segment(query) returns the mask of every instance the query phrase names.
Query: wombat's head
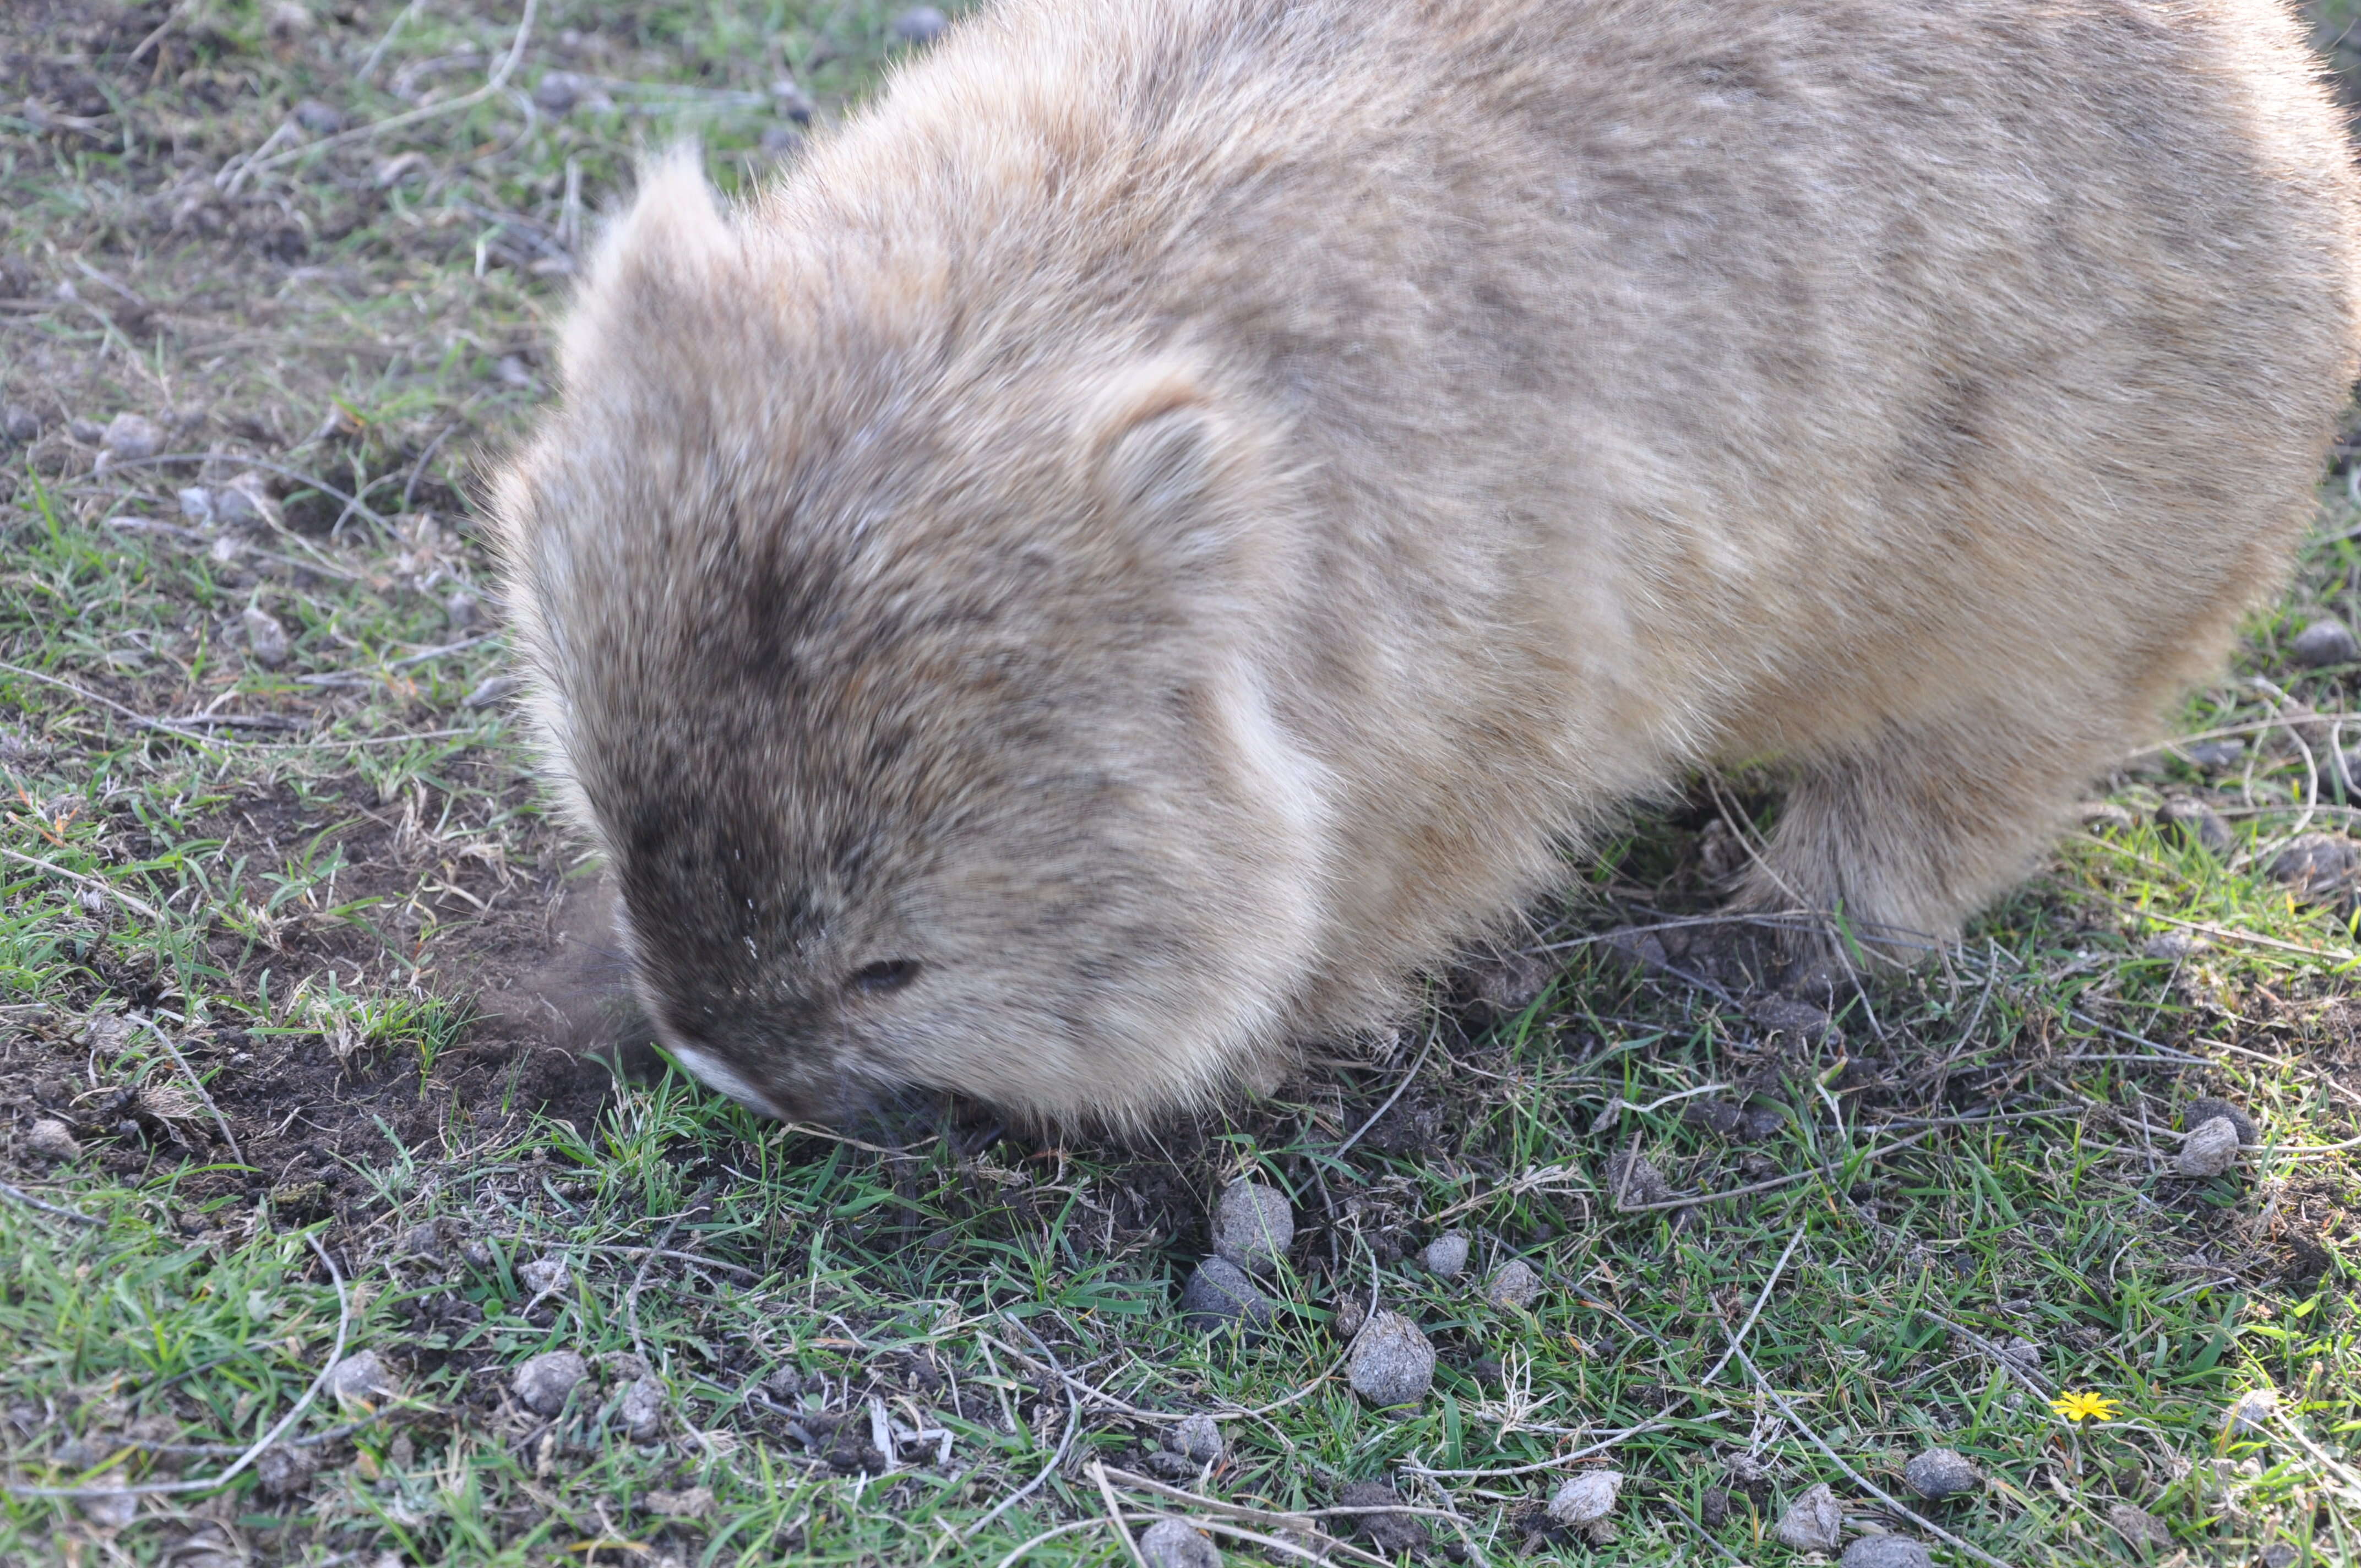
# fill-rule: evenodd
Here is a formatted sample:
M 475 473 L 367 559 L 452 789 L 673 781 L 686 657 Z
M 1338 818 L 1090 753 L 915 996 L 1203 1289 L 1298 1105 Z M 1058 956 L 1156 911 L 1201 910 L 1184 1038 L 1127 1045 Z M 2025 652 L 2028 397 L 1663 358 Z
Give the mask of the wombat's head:
M 564 334 L 561 403 L 504 479 L 498 509 L 510 593 L 551 772 L 611 862 L 639 992 L 664 1043 L 708 1083 L 779 1115 L 845 1115 L 887 1088 L 950 1089 L 1046 1117 L 1123 1116 L 1200 1096 L 1261 1064 L 1308 960 L 1315 916 L 1321 784 L 1275 718 L 1257 661 L 1269 584 L 1290 575 L 1269 465 L 1199 363 L 1144 349 L 1077 355 L 1074 343 L 1013 340 L 934 256 L 796 239 L 842 214 L 723 217 L 693 171 L 659 169 L 598 260 Z

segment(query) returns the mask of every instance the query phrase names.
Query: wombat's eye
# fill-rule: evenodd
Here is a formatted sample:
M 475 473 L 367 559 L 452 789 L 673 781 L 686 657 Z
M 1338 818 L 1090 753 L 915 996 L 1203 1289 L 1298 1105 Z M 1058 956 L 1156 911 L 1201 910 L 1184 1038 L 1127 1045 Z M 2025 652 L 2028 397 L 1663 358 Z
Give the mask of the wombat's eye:
M 881 993 L 901 989 L 914 979 L 920 966 L 915 959 L 893 959 L 874 962 L 865 966 L 852 974 L 850 983 L 853 988 L 869 992 Z

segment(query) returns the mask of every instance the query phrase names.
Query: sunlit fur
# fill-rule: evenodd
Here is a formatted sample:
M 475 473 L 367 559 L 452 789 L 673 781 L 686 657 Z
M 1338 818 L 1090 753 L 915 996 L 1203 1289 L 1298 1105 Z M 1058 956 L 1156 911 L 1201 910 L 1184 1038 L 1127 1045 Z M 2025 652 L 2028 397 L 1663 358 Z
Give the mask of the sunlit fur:
M 500 489 L 510 598 L 551 771 L 620 881 L 639 987 L 663 1033 L 730 1092 L 786 1113 L 839 1112 L 895 1085 L 956 1089 L 1046 1117 L 1136 1117 L 1267 1073 L 1289 1046 L 1384 1018 L 1411 977 L 1554 886 L 1587 824 L 1704 763 L 1777 759 L 1794 790 L 1742 906 L 1809 905 L 1939 938 L 2030 868 L 2076 794 L 2220 659 L 2239 614 L 2280 580 L 2355 361 L 2355 193 L 2339 126 L 2278 5 L 2257 0 L 1003 0 L 953 32 L 741 211 L 723 214 L 687 161 L 659 163 L 605 240 L 562 333 L 562 398 Z M 920 965 L 901 990 L 864 991 L 855 971 L 897 959 Z

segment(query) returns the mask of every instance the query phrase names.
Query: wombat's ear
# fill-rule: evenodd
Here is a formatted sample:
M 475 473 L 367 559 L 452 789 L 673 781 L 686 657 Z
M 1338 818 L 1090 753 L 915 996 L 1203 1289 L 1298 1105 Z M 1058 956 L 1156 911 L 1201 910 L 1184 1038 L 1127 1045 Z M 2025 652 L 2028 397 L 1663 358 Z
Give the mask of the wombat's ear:
M 1191 375 L 1177 370 L 1162 370 L 1120 387 L 1102 407 L 1095 458 L 1097 482 L 1107 499 L 1136 516 L 1181 526 L 1202 520 L 1202 504 L 1214 479 L 1224 443 L 1221 421 Z
M 673 319 L 678 301 L 702 292 L 716 274 L 732 266 L 739 244 L 702 172 L 700 157 L 693 146 L 674 148 L 645 166 L 632 204 L 611 223 L 598 245 L 560 343 L 561 365 L 570 383 L 596 349 L 609 345 L 618 334 L 677 332 L 682 324 Z

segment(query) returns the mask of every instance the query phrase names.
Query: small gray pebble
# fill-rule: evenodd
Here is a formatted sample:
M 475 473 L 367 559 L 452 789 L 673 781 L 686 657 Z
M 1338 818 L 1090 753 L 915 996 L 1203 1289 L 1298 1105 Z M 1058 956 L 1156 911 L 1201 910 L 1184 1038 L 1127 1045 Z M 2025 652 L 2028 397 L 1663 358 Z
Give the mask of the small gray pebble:
M 2309 834 L 2300 837 L 2273 860 L 2268 871 L 2272 879 L 2295 889 L 2301 895 L 2332 895 L 2353 874 L 2356 857 L 2353 840 L 2335 834 Z
M 201 524 L 214 521 L 214 503 L 211 490 L 203 487 L 189 487 L 178 490 L 176 499 L 181 517 Z
M 1842 1568 L 1932 1568 L 1931 1557 L 1927 1548 L 1917 1541 L 1895 1534 L 1876 1534 L 1861 1537 L 1845 1549 L 1839 1561 Z
M 521 683 L 517 676 L 498 674 L 487 678 L 477 685 L 463 698 L 462 707 L 471 710 L 478 710 L 494 706 L 518 688 Z
M 2242 1146 L 2258 1143 L 2258 1130 L 2251 1116 L 2243 1109 L 2222 1098 L 2208 1096 L 2191 1101 L 2182 1107 L 2180 1117 L 2183 1128 L 2191 1130 L 2205 1122 L 2218 1118 L 2228 1119 L 2236 1130 Z
M 1539 1274 L 1525 1260 L 1512 1258 L 1499 1267 L 1493 1275 L 1487 1288 L 1486 1299 L 1494 1305 L 1510 1308 L 1527 1307 L 1538 1294 L 1543 1282 Z
M 570 71 L 556 71 L 544 73 L 533 90 L 533 101 L 539 109 L 554 115 L 564 115 L 576 106 L 583 95 L 583 82 L 577 75 Z
M 480 618 L 480 602 L 475 594 L 466 589 L 455 590 L 445 600 L 444 607 L 447 622 L 454 631 L 466 632 L 477 625 Z
M 400 1386 L 376 1352 L 366 1349 L 345 1356 L 334 1364 L 327 1376 L 324 1390 L 339 1403 L 377 1401 L 398 1394 Z
M 242 612 L 241 622 L 246 635 L 248 653 L 253 663 L 264 668 L 274 669 L 286 663 L 291 654 L 291 641 L 284 627 L 273 617 L 257 606 L 249 606 Z
M 617 1409 L 617 1418 L 632 1442 L 645 1443 L 655 1438 L 661 1431 L 665 1405 L 665 1390 L 661 1381 L 651 1376 L 641 1376 L 628 1386 Z
M 139 414 L 126 411 L 118 415 L 104 428 L 100 443 L 110 460 L 124 462 L 144 459 L 154 455 L 161 450 L 161 433 L 153 422 Z
M 1378 1408 L 1404 1406 L 1422 1398 L 1432 1385 L 1436 1361 L 1435 1352 L 1422 1331 L 1408 1318 L 1382 1308 L 1372 1314 L 1356 1337 L 1347 1360 L 1350 1385 Z
M 2170 1530 L 2162 1520 L 2130 1503 L 2115 1503 L 2107 1509 L 2108 1522 L 2127 1542 L 2136 1548 L 2150 1546 L 2169 1546 L 2172 1541 Z
M 759 139 L 760 148 L 765 153 L 780 159 L 799 155 L 806 144 L 806 137 L 793 127 L 774 126 L 764 129 Z
M 536 1414 L 554 1417 L 565 1407 L 568 1395 L 589 1375 L 588 1362 L 576 1352 L 560 1350 L 537 1354 L 522 1365 L 513 1376 L 512 1388 L 522 1404 Z
M 2026 1370 L 2037 1369 L 2042 1364 L 2044 1354 L 2042 1346 L 2035 1341 L 2020 1336 L 2014 1336 L 2001 1344 L 2001 1354 L 2007 1360 Z
M 486 1244 L 478 1240 L 471 1240 L 462 1245 L 461 1253 L 462 1259 L 472 1266 L 479 1268 L 490 1267 L 496 1261 L 495 1254 Z
M 38 415 L 29 408 L 17 404 L 9 404 L 0 409 L 0 427 L 10 440 L 19 443 L 30 443 L 40 434 L 41 422 Z
M 1189 1416 L 1164 1434 L 1163 1444 L 1165 1448 L 1199 1464 L 1212 1464 L 1221 1459 L 1225 1452 L 1225 1442 L 1219 1425 L 1209 1414 L 1196 1413 Z
M 258 1457 L 254 1468 L 260 1490 L 272 1500 L 284 1500 L 300 1495 L 309 1487 L 316 1473 L 317 1464 L 316 1451 L 310 1448 L 273 1445 Z
M 2257 1432 L 2265 1431 L 2277 1410 L 2277 1397 L 2275 1391 L 2267 1387 L 2247 1390 L 2231 1402 L 2224 1411 L 2224 1430 L 2234 1433 Z
M 1148 1526 L 1137 1539 L 1141 1552 L 1149 1568 L 1222 1568 L 1222 1554 L 1216 1546 L 1204 1535 L 1180 1519 L 1165 1518 Z
M 1420 1255 L 1421 1262 L 1428 1270 L 1443 1278 L 1455 1278 L 1464 1270 L 1468 1260 L 1471 1245 L 1463 1233 L 1450 1232 L 1431 1241 Z
M 399 1242 L 398 1255 L 433 1259 L 442 1257 L 445 1250 L 445 1237 L 441 1222 L 429 1219 L 406 1232 Z
M 769 91 L 774 111 L 799 125 L 808 125 L 816 109 L 813 102 L 802 87 L 791 78 L 781 78 L 771 84 Z
M 2224 740 L 2216 741 L 2190 743 L 2181 749 L 2192 765 L 2203 771 L 2219 772 L 2237 766 L 2244 759 L 2246 748 L 2243 742 L 2235 740 Z
M 304 130 L 317 136 L 332 135 L 345 128 L 346 122 L 344 115 L 332 105 L 316 99 L 306 99 L 298 103 L 293 111 L 293 119 Z
M 78 444 L 88 446 L 98 446 L 104 442 L 107 427 L 84 418 L 72 418 L 68 422 L 68 434 Z
M 2236 1125 L 2227 1116 L 2216 1116 L 2191 1129 L 2170 1163 L 2178 1175 L 2196 1179 L 2213 1178 L 2225 1173 L 2236 1164 L 2240 1141 Z
M 1242 1179 L 1230 1184 L 1220 1198 L 1212 1230 L 1214 1253 L 1241 1267 L 1258 1273 L 1275 1272 L 1293 1240 L 1294 1212 L 1288 1198 L 1273 1187 Z
M 540 1296 L 563 1293 L 571 1283 L 571 1270 L 562 1257 L 547 1256 L 522 1264 L 517 1269 L 518 1280 L 533 1295 Z
M 257 528 L 276 525 L 279 516 L 278 502 L 270 496 L 268 478 L 257 470 L 247 470 L 240 473 L 211 493 L 214 517 L 222 524 L 237 527 Z
M 2312 621 L 2289 643 L 2289 652 L 2297 663 L 2308 669 L 2353 663 L 2361 653 L 2352 630 L 2334 618 L 2323 618 Z
M 1935 1448 L 1915 1454 L 1905 1466 L 1905 1480 L 1924 1498 L 1938 1500 L 1976 1489 L 1982 1485 L 1982 1477 L 1975 1468 L 1963 1455 L 1946 1448 Z
M 2165 932 L 2150 938 L 2142 945 L 2141 953 L 2147 959 L 2180 962 L 2202 949 L 2205 945 L 2201 938 L 2189 932 L 2174 930 Z
M 1612 1512 L 1624 1478 L 1621 1472 L 1607 1469 L 1581 1473 L 1565 1481 L 1552 1496 L 1545 1508 L 1549 1517 L 1563 1526 L 1576 1527 L 1601 1520 Z
M 2217 812 L 2202 802 L 2180 797 L 2166 800 L 2157 812 L 2158 826 L 2176 830 L 2188 839 L 2217 856 L 2226 855 L 2233 847 L 2233 835 L 2224 818 Z
M 1683 1120 L 1686 1124 L 1705 1129 L 1722 1138 L 1740 1136 L 1746 1125 L 1746 1114 L 1739 1105 L 1727 1100 L 1708 1099 L 1690 1102 L 1683 1110 Z
M 1349 1524 L 1352 1531 L 1369 1542 L 1386 1560 L 1397 1561 L 1404 1552 L 1423 1559 L 1433 1544 L 1426 1521 L 1417 1515 L 1395 1509 L 1402 1500 L 1390 1483 L 1382 1479 L 1348 1484 L 1339 1491 L 1336 1500 L 1339 1507 L 1357 1508 L 1383 1508 L 1389 1511 L 1338 1516 L 1338 1525 Z
M 1668 1201 L 1674 1196 L 1673 1190 L 1661 1172 L 1645 1156 L 1620 1153 L 1609 1159 L 1605 1175 L 1605 1190 L 1618 1209 L 1631 1209 Z
M 1799 1552 L 1835 1552 L 1841 1543 L 1843 1513 L 1831 1489 L 1823 1483 L 1808 1489 L 1790 1504 L 1775 1525 L 1774 1533 L 1781 1543 Z
M 1787 1118 L 1780 1110 L 1767 1105 L 1754 1105 L 1746 1109 L 1743 1116 L 1742 1135 L 1748 1141 L 1760 1142 L 1776 1135 L 1786 1129 Z
M 531 368 L 522 356 L 513 355 L 501 357 L 496 364 L 494 373 L 496 379 L 508 386 L 527 389 L 533 388 L 534 380 Z
M 895 42 L 907 45 L 931 43 L 948 27 L 948 17 L 940 9 L 930 5 L 920 5 L 908 8 L 896 16 L 890 28 Z
M 1180 1302 L 1184 1324 L 1211 1332 L 1233 1323 L 1242 1324 L 1250 1332 L 1267 1327 L 1275 1318 L 1275 1310 L 1250 1276 L 1224 1258 L 1212 1257 L 1202 1261 L 1185 1286 Z
M 83 1151 L 65 1122 L 52 1118 L 43 1118 L 34 1122 L 25 1135 L 25 1145 L 29 1152 L 53 1161 L 74 1159 Z

